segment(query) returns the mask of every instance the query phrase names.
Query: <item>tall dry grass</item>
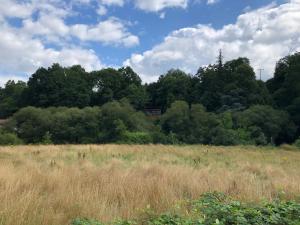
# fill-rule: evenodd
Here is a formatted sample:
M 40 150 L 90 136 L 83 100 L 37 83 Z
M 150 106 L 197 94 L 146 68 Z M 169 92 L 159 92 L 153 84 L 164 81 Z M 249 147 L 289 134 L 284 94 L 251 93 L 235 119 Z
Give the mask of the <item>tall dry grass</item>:
M 68 225 L 72 219 L 79 217 L 85 217 L 98 219 L 102 221 L 109 221 L 119 218 L 137 218 L 142 216 L 143 209 L 147 207 L 159 213 L 169 210 L 177 203 L 186 199 L 197 199 L 203 192 L 214 191 L 222 191 L 238 199 L 248 201 L 271 200 L 278 197 L 293 199 L 300 196 L 300 152 L 285 151 L 278 149 L 257 149 L 253 147 L 243 148 L 234 147 L 230 148 L 195 146 L 178 147 L 172 146 L 131 146 L 105 145 L 97 146 L 88 145 L 84 146 L 39 146 L 5 147 L 0 148 L 0 224 L 11 225 Z

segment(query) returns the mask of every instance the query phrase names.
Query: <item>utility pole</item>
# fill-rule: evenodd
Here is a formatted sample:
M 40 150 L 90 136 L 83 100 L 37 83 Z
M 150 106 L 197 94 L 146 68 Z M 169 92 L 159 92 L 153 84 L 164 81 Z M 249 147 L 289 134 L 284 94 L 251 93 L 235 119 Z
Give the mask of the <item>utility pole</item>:
M 223 54 L 222 49 L 219 49 L 219 54 L 217 60 L 218 68 L 219 72 L 221 72 L 223 67 Z
M 260 77 L 260 80 L 262 80 L 262 72 L 265 70 L 261 68 L 259 69 L 258 69 Z

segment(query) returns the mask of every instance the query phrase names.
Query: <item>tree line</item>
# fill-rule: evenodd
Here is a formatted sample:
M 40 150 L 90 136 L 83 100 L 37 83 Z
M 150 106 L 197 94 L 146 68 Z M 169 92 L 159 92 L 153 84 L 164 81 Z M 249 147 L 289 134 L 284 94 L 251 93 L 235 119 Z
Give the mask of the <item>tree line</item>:
M 57 144 L 72 143 L 151 143 L 174 144 L 179 143 L 225 145 L 249 144 L 260 145 L 290 143 L 294 142 L 299 136 L 300 132 L 300 52 L 282 58 L 277 62 L 274 77 L 265 82 L 256 79 L 254 71 L 247 58 L 239 58 L 223 63 L 221 53 L 216 63 L 205 67 L 200 67 L 195 75 L 191 75 L 179 70 L 171 70 L 160 76 L 157 82 L 147 84 L 143 84 L 139 76 L 129 67 L 117 69 L 109 68 L 88 73 L 79 65 L 66 68 L 55 64 L 48 68 L 40 68 L 29 78 L 28 82 L 16 81 L 8 81 L 4 87 L 0 89 L 0 118 L 5 119 L 9 118 L 0 131 L 0 144 L 21 143 L 53 143 Z M 147 108 L 161 109 L 162 115 L 158 117 L 148 117 L 143 110 Z

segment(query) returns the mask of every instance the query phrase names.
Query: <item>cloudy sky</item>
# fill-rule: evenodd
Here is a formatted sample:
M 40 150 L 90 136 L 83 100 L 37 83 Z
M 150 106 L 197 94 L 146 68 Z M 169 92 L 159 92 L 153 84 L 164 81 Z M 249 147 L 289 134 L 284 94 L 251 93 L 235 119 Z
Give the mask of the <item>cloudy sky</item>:
M 146 82 L 154 81 L 161 74 L 172 68 L 180 68 L 193 75 L 200 65 L 207 65 L 215 62 L 218 49 L 222 49 L 226 60 L 241 56 L 248 57 L 256 71 L 260 68 L 264 68 L 263 75 L 264 79 L 270 78 L 274 70 L 274 65 L 279 58 L 300 49 L 300 0 L 141 0 L 0 0 L 0 85 L 4 84 L 8 79 L 17 79 L 26 80 L 39 67 L 47 67 L 56 62 L 66 66 L 80 64 L 88 71 L 97 70 L 107 66 L 116 67 L 127 65 L 131 66 L 142 78 Z

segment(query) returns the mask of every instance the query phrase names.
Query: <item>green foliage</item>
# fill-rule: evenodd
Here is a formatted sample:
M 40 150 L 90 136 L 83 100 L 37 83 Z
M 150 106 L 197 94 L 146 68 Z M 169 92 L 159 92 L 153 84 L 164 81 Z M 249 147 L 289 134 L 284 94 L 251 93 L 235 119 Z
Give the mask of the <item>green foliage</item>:
M 100 119 L 100 141 L 105 142 L 126 141 L 126 138 L 133 138 L 133 136 L 129 137 L 127 132 L 147 132 L 150 128 L 152 126 L 143 113 L 136 112 L 130 104 L 125 100 L 118 102 L 114 102 L 108 103 L 102 106 L 101 110 Z M 125 136 L 125 140 L 123 139 Z
M 106 143 L 110 142 L 180 144 L 178 143 L 223 145 L 252 144 L 259 145 L 293 143 L 300 133 L 300 52 L 283 58 L 277 63 L 274 77 L 266 82 L 256 80 L 255 74 L 248 58 L 239 58 L 223 63 L 221 52 L 215 64 L 200 68 L 195 76 L 190 75 L 180 70 L 170 70 L 159 78 L 157 82 L 143 85 L 140 77 L 129 67 L 117 69 L 109 68 L 88 73 L 81 66 L 63 67 L 58 64 L 54 64 L 48 68 L 40 68 L 32 75 L 27 83 L 21 82 L 8 81 L 4 88 L 0 88 L 0 118 L 8 118 L 12 116 L 10 120 L 10 133 L 14 133 L 26 143 L 62 144 L 67 143 Z M 156 120 L 148 120 L 142 111 L 146 108 L 162 109 L 163 115 Z
M 113 102 L 105 104 L 101 108 L 97 107 L 90 107 L 82 109 L 76 108 L 67 108 L 63 107 L 42 109 L 31 107 L 23 108 L 12 117 L 9 123 L 9 129 L 16 132 L 17 135 L 27 143 L 52 144 L 83 143 L 81 144 L 94 143 L 103 143 L 118 142 L 147 144 L 152 142 L 152 138 L 149 132 L 153 126 L 146 118 L 144 114 L 136 111 L 133 108 L 126 100 L 119 102 Z
M 215 131 L 213 134 L 211 144 L 219 146 L 218 145 L 228 146 L 241 144 L 240 143 L 238 137 L 235 131 L 236 130 L 229 129 L 225 129 L 221 127 L 218 127 L 213 130 Z
M 28 87 L 24 94 L 28 105 L 40 107 L 60 106 L 75 107 L 81 107 L 88 106 L 90 101 L 91 94 L 91 90 L 89 78 L 88 73 L 80 66 L 73 66 L 68 68 L 64 68 L 57 64 L 53 64 L 53 66 L 47 69 L 43 68 L 38 69 L 31 77 L 28 82 Z
M 294 145 L 300 149 L 300 138 L 299 138 L 295 141 Z
M 179 213 L 177 214 L 170 213 L 159 215 L 148 215 L 148 220 L 143 220 L 142 224 L 155 225 L 300 225 L 300 204 L 292 201 L 286 202 L 277 201 L 269 203 L 255 205 L 253 204 L 245 204 L 238 201 L 233 201 L 223 194 L 215 192 L 204 194 L 199 200 L 193 201 L 188 205 L 188 209 L 186 214 Z M 134 221 L 126 221 L 122 222 L 120 221 L 112 224 L 136 224 Z M 94 223 L 72 223 L 72 225 L 94 225 Z
M 237 126 L 244 129 L 248 130 L 251 134 L 251 138 L 258 144 L 272 143 L 282 143 L 282 138 L 285 137 L 284 139 L 287 140 L 292 139 L 296 131 L 296 127 L 290 119 L 289 115 L 284 111 L 276 110 L 269 106 L 265 106 L 259 105 L 261 106 L 253 106 L 246 110 L 237 114 Z
M 167 135 L 174 134 L 177 139 L 181 142 L 186 143 L 211 143 L 211 136 L 212 128 L 218 126 L 219 122 L 216 117 L 212 114 L 205 111 L 205 108 L 201 105 L 191 105 L 191 109 L 186 102 L 182 101 L 175 101 L 172 105 L 162 117 L 160 122 L 162 129 Z
M 103 225 L 103 223 L 101 223 L 95 220 L 90 220 L 85 218 L 83 219 L 77 218 L 79 219 L 74 219 L 76 220 L 72 221 L 71 225 Z
M 300 128 L 300 78 L 299 74 L 300 70 L 300 54 L 299 52 L 292 55 L 289 55 L 283 58 L 277 63 L 275 73 L 273 78 L 267 81 L 267 86 L 272 95 L 275 102 L 281 109 L 287 110 L 290 114 L 295 124 Z M 300 129 L 298 129 L 298 134 L 300 133 Z
M 21 81 L 16 82 L 11 80 L 6 83 L 4 88 L 0 88 L 0 118 L 6 118 L 10 116 L 17 111 L 18 111 L 19 108 L 23 106 L 24 102 L 23 101 L 23 92 L 26 88 L 26 83 L 25 83 Z
M 149 85 L 148 90 L 150 97 L 150 105 L 161 108 L 164 113 L 175 101 L 183 101 L 190 102 L 191 94 L 192 77 L 180 70 L 169 70 L 165 75 L 161 76 L 157 82 Z
M 58 144 L 71 143 L 84 143 L 82 144 L 91 143 L 97 143 L 98 139 L 98 135 L 100 131 L 99 122 L 100 115 L 101 111 L 100 108 L 88 108 L 90 107 L 82 109 L 74 108 L 56 108 L 48 109 L 48 111 L 51 111 L 51 123 L 50 132 L 52 141 Z
M 255 74 L 247 58 L 239 58 L 228 62 L 224 65 L 219 63 L 215 65 L 211 65 L 207 67 L 199 69 L 196 75 L 198 79 L 198 83 L 197 87 L 200 89 L 199 96 L 200 102 L 210 111 L 224 112 L 228 110 L 235 111 L 243 110 L 255 104 L 271 104 L 272 101 L 267 89 L 263 83 L 255 79 Z
M 26 107 L 17 112 L 12 118 L 10 122 L 10 127 L 11 131 L 15 131 L 19 138 L 21 138 L 26 143 L 42 143 L 46 134 L 50 131 L 51 123 L 51 114 L 49 111 L 37 108 L 31 107 Z
M 133 105 L 135 109 L 143 109 L 148 99 L 148 96 L 145 88 L 142 84 L 140 77 L 129 67 L 125 67 L 118 70 L 111 68 L 105 69 L 92 73 L 93 81 L 92 105 L 102 105 L 108 102 L 113 101 L 121 100 L 123 98 L 127 98 L 132 105 Z
M 19 145 L 23 143 L 22 140 L 17 137 L 16 134 L 12 133 L 9 133 L 2 130 L 0 130 L 0 146 L 11 145 Z
M 277 201 L 261 205 L 249 205 L 241 203 L 237 201 L 232 201 L 222 194 L 218 193 L 208 193 L 203 196 L 200 200 L 193 203 L 194 211 L 202 215 L 203 221 L 203 225 L 219 224 L 226 225 L 253 225 L 285 225 L 296 224 L 300 222 L 300 204 L 293 202 L 283 202 Z
M 44 135 L 40 144 L 46 145 L 50 145 L 53 144 L 52 140 L 52 136 L 50 132 L 48 130 L 45 135 Z
M 126 132 L 123 134 L 122 141 L 123 142 L 129 144 L 149 144 L 153 142 L 152 137 L 149 133 L 141 132 Z

